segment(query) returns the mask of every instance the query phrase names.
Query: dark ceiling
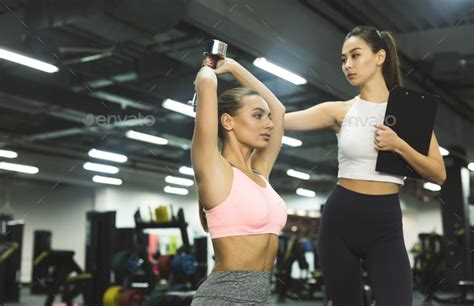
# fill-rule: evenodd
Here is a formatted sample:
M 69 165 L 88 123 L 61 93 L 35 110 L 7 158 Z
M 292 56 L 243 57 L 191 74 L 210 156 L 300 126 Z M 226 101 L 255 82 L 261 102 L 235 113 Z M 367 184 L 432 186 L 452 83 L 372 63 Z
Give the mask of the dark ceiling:
M 438 115 L 435 131 L 442 146 L 462 145 L 467 149 L 469 160 L 474 161 L 474 141 L 472 135 L 474 123 L 474 1 L 345 1 L 341 0 L 261 1 L 147 0 L 125 1 L 48 0 L 14 1 L 2 1 L 0 7 L 1 47 L 17 51 L 54 64 L 60 68 L 58 73 L 49 74 L 0 59 L 0 147 L 24 152 L 26 164 L 45 164 L 45 179 L 57 176 L 64 180 L 79 173 L 55 172 L 59 168 L 46 163 L 48 159 L 54 164 L 82 163 L 88 159 L 87 152 L 94 147 L 127 155 L 130 159 L 124 166 L 132 173 L 143 171 L 156 174 L 176 173 L 180 165 L 190 165 L 189 148 L 194 119 L 163 108 L 162 101 L 168 98 L 184 103 L 192 97 L 194 78 L 202 60 L 202 53 L 208 39 L 217 38 L 229 43 L 228 56 L 236 59 L 270 87 L 291 112 L 322 102 L 346 99 L 356 95 L 355 89 L 349 87 L 340 71 L 339 54 L 344 34 L 355 25 L 368 24 L 393 32 L 398 41 L 403 73 L 407 86 L 441 95 L 443 102 Z M 283 174 L 289 168 L 312 172 L 312 180 L 303 184 L 308 187 L 334 184 L 337 168 L 337 149 L 335 136 L 328 130 L 309 133 L 287 133 L 292 137 L 302 140 L 303 146 L 296 148 L 284 145 L 271 180 L 277 189 L 290 192 L 300 183 Z M 308 85 L 297 86 L 267 73 L 251 64 L 257 56 L 264 56 L 308 78 Z M 169 138 L 169 145 L 159 146 L 128 139 L 124 134 L 131 128 L 137 131 Z M 219 92 L 237 85 L 229 76 L 219 79 Z M 153 118 L 153 124 L 147 124 L 143 118 Z M 98 117 L 107 119 L 97 124 Z

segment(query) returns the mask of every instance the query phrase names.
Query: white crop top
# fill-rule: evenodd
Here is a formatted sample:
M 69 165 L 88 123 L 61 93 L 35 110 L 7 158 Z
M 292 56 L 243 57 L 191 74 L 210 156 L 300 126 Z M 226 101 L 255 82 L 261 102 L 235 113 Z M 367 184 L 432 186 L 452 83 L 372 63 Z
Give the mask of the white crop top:
M 340 131 L 337 135 L 338 145 L 338 161 L 339 165 L 338 178 L 356 179 L 374 181 L 389 182 L 404 185 L 405 177 L 379 172 L 375 170 L 378 152 L 374 147 L 374 142 L 376 129 L 374 125 L 383 123 L 387 104 L 387 102 L 381 103 L 376 103 L 363 100 L 358 96 L 356 96 L 342 123 Z

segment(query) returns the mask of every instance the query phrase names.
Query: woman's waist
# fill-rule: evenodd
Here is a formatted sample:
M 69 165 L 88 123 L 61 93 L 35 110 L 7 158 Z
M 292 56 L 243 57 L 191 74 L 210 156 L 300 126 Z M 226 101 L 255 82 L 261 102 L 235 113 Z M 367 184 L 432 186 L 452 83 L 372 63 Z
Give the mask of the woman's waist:
M 237 263 L 232 261 L 220 260 L 218 264 L 216 258 L 216 264 L 212 272 L 227 272 L 244 271 L 257 272 L 268 273 L 272 271 L 273 264 L 275 257 L 270 263 L 270 261 L 263 263 L 258 263 L 250 261 L 244 263 L 240 262 Z
M 238 236 L 222 238 L 213 240 L 213 244 L 215 252 L 215 261 L 216 263 L 213 271 L 233 271 L 240 270 L 266 272 L 271 271 L 275 260 L 278 247 L 278 239 L 277 235 L 267 234 L 266 235 L 248 236 Z
M 242 271 L 265 272 L 269 272 L 272 270 L 276 257 L 276 250 L 255 251 L 248 249 L 236 248 L 234 255 L 229 252 L 225 252 L 215 256 L 215 265 L 212 271 Z
M 346 160 L 339 160 L 339 167 L 337 175 L 338 179 L 345 179 L 366 182 L 383 183 L 387 183 L 399 185 L 399 186 L 404 185 L 405 179 L 403 176 L 391 174 L 383 172 L 376 171 L 376 160 L 366 159 L 348 159 Z
M 340 178 L 337 184 L 351 191 L 362 194 L 367 195 L 389 195 L 398 194 L 400 190 L 400 185 L 395 183 L 389 182 L 374 181 L 344 178 Z

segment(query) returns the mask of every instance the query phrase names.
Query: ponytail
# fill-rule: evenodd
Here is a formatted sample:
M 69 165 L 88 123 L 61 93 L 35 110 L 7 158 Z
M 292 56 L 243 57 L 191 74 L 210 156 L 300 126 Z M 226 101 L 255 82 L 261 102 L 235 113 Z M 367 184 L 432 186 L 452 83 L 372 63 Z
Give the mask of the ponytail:
M 382 70 L 387 86 L 389 90 L 396 86 L 402 86 L 401 74 L 399 60 L 397 52 L 396 43 L 394 38 L 390 32 L 382 31 L 381 34 L 382 39 L 385 41 L 388 50 L 386 50 L 387 54 L 385 61 L 383 65 Z

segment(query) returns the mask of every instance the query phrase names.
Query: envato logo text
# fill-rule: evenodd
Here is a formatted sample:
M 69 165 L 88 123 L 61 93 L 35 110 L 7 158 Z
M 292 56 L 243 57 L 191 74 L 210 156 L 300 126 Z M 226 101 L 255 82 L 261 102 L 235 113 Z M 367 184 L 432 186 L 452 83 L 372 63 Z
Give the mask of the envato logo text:
M 151 115 L 147 115 L 145 116 L 140 113 L 137 115 L 122 115 L 124 116 L 116 115 L 97 115 L 89 114 L 84 117 L 82 121 L 85 126 L 89 127 L 93 126 L 102 127 L 113 125 L 128 126 L 153 126 L 156 121 L 155 117 Z
M 380 116 L 369 116 L 365 117 L 357 116 L 349 116 L 343 119 L 342 126 L 346 127 L 361 127 L 372 126 L 384 123 L 386 126 L 391 127 L 395 126 L 397 122 L 396 116 L 390 115 L 386 117 L 382 115 Z M 334 124 L 336 120 L 326 122 L 327 125 L 330 126 Z

